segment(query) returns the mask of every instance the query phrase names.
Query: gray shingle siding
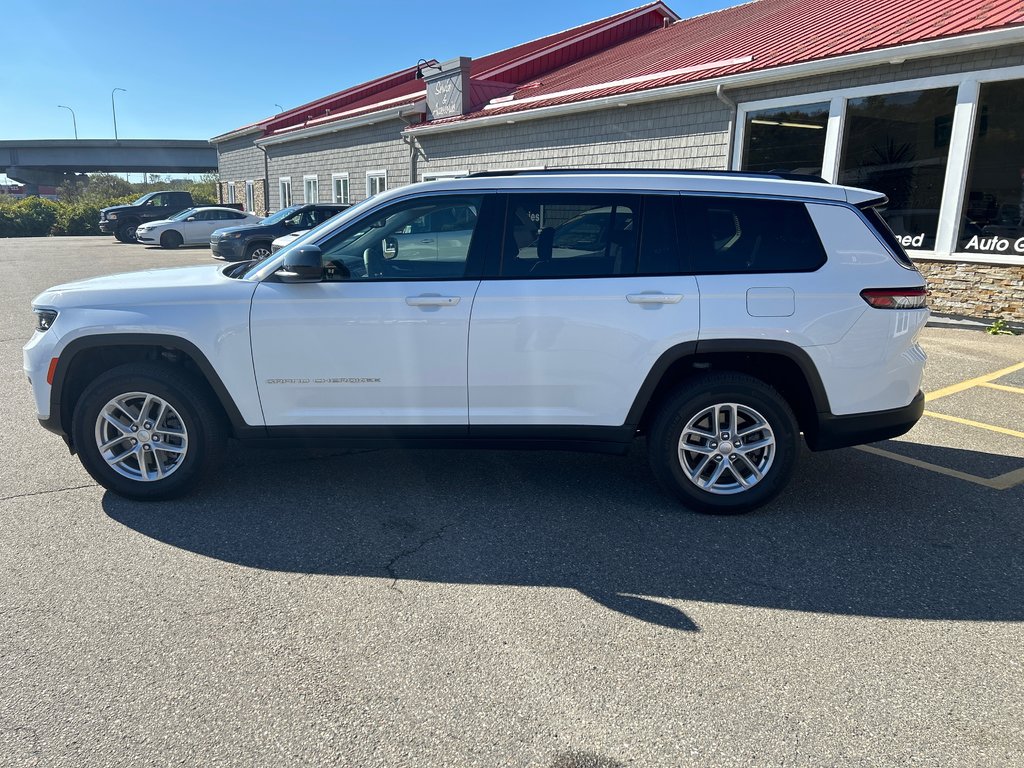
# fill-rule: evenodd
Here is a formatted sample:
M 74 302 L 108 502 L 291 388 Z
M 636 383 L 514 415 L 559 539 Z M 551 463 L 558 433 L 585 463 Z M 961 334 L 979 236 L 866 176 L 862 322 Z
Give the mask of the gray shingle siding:
M 492 168 L 541 166 L 702 168 L 719 169 L 727 167 L 729 109 L 711 93 L 527 121 L 509 114 L 514 123 L 482 126 L 446 133 L 417 135 L 420 152 L 416 159 L 416 181 L 426 172 L 477 171 Z M 404 122 L 390 121 L 268 147 L 270 209 L 280 207 L 278 178 L 291 176 L 293 202 L 304 202 L 303 175 L 317 174 L 321 201 L 331 200 L 331 173 L 349 172 L 352 203 L 366 197 L 366 171 L 386 168 L 389 188 L 410 183 L 408 145 L 400 138 Z M 1024 44 L 955 55 L 885 65 L 728 91 L 734 101 L 746 102 L 952 73 L 1024 65 Z M 252 145 L 254 134 L 218 144 L 222 182 L 263 176 L 262 153 Z
M 316 174 L 318 178 L 320 202 L 331 201 L 331 176 L 335 173 L 349 172 L 351 201 L 355 203 L 366 197 L 366 171 L 387 170 L 388 188 L 409 183 L 409 148 L 400 135 L 406 124 L 400 121 L 388 121 L 383 123 L 267 146 L 270 181 L 270 206 L 275 211 L 280 205 L 279 177 L 290 177 L 292 182 L 292 203 L 304 203 L 303 176 Z

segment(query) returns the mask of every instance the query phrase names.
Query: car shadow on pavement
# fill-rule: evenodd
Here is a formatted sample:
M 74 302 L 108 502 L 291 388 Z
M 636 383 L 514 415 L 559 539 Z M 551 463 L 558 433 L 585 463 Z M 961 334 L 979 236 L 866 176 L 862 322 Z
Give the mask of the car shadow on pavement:
M 665 601 L 698 601 L 821 613 L 903 618 L 996 621 L 1024 621 L 1020 538 L 1024 524 L 1020 489 L 1000 493 L 852 450 L 803 455 L 789 489 L 771 505 L 746 517 L 712 517 L 689 512 L 656 490 L 640 444 L 626 457 L 547 452 L 434 450 L 331 451 L 327 449 L 250 447 L 233 445 L 225 468 L 196 495 L 170 502 L 135 503 L 106 492 L 102 507 L 111 518 L 147 536 L 179 548 L 245 567 L 302 573 L 357 576 L 458 584 L 489 584 L 573 588 L 610 609 L 650 623 L 690 632 L 700 629 L 683 611 Z

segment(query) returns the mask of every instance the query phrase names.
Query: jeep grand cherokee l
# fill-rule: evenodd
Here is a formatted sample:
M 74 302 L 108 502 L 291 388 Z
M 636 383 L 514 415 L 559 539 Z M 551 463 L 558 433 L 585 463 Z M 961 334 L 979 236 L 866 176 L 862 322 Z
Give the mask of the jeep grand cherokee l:
M 565 447 L 623 453 L 643 434 L 656 480 L 689 507 L 715 513 L 743 512 L 765 503 L 784 487 L 797 459 L 800 436 L 815 451 L 890 438 L 910 430 L 923 412 L 920 384 L 926 356 L 916 340 L 927 319 L 925 283 L 875 210 L 886 198 L 865 190 L 755 174 L 562 171 L 491 174 L 406 186 L 364 201 L 269 259 L 242 264 L 194 267 L 105 277 L 54 287 L 34 299 L 38 327 L 23 353 L 42 425 L 61 435 L 99 484 L 135 499 L 165 498 L 188 492 L 214 466 L 227 438 L 322 436 L 378 445 Z M 458 233 L 441 253 L 412 239 L 439 241 L 441 226 Z

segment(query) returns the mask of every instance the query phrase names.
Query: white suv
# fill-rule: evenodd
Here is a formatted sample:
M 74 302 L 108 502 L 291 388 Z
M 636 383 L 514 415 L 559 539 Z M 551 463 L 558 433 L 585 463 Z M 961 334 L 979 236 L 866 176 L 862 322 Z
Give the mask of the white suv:
M 223 453 L 226 438 L 321 436 L 379 445 L 553 447 L 625 453 L 636 436 L 646 436 L 652 470 L 663 486 L 691 508 L 723 514 L 759 507 L 782 489 L 795 466 L 801 433 L 813 451 L 894 437 L 911 429 L 923 412 L 920 382 L 926 357 L 916 340 L 927 319 L 925 283 L 875 209 L 886 199 L 874 192 L 767 174 L 568 170 L 495 173 L 408 186 L 373 196 L 261 262 L 110 276 L 56 287 L 36 297 L 37 330 L 23 352 L 41 423 L 61 435 L 99 484 L 137 500 L 171 497 L 189 491 Z M 413 240 L 446 241 L 444 257 Z

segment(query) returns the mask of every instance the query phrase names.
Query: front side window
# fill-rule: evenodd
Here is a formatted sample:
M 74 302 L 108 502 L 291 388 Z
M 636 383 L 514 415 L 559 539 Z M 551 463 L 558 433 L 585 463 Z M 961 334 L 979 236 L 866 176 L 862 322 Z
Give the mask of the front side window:
M 784 171 L 817 175 L 821 175 L 825 146 L 825 140 L 830 106 L 828 102 L 751 111 L 746 114 L 742 169 L 755 172 Z
M 981 84 L 968 173 L 967 192 L 958 239 L 958 251 L 972 253 L 1024 255 L 1024 80 Z
M 280 209 L 289 208 L 292 204 L 291 185 L 291 179 L 287 177 L 284 177 L 279 180 Z
M 483 196 L 431 197 L 402 201 L 335 234 L 322 248 L 326 280 L 458 279 L 464 276 L 471 245 L 483 200 Z
M 318 179 L 316 176 L 304 176 L 304 193 L 305 203 L 315 203 L 319 202 Z
M 166 195 L 155 195 L 145 202 L 145 206 L 159 207 L 167 205 L 166 199 Z
M 855 98 L 848 101 L 838 183 L 881 192 L 889 198 L 889 204 L 880 212 L 903 246 L 915 249 L 934 249 L 950 143 L 957 88 L 951 87 Z
M 500 275 L 507 277 L 593 277 L 632 274 L 636 271 L 637 238 L 636 215 L 638 208 L 638 197 L 632 195 L 568 194 L 510 194 Z
M 709 197 L 685 197 L 683 205 L 685 234 L 683 238 L 691 257 L 694 271 L 699 274 L 722 274 L 814 271 L 822 266 L 826 259 L 825 251 L 805 205 L 795 201 L 743 198 Z

